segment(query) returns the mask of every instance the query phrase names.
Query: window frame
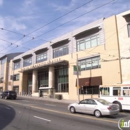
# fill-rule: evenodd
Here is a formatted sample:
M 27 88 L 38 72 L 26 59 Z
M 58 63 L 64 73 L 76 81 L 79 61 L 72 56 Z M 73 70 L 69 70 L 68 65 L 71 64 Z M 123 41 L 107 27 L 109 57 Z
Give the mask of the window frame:
M 69 44 L 65 44 L 65 45 L 57 47 L 58 48 L 53 48 L 53 58 L 55 58 L 69 54 Z M 66 51 L 66 53 L 64 53 L 64 48 Z M 61 49 L 63 50 L 60 50 Z
M 94 40 L 95 38 L 96 42 L 96 46 L 98 46 L 101 44 L 100 39 L 100 35 L 101 34 L 97 33 L 83 38 L 82 39 L 78 39 L 76 42 L 76 50 L 79 51 L 83 51 L 83 50 L 95 47 L 95 46 L 92 46 L 92 40 Z M 84 42 L 84 49 L 81 50 L 80 47 L 81 42 L 83 44 Z M 86 43 L 88 42 L 90 47 L 87 47 Z

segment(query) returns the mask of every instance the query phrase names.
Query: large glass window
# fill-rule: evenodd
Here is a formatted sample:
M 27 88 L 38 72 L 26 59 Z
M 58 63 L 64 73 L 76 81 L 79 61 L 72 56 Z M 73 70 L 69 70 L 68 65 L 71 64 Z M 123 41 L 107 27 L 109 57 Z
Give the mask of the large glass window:
M 48 71 L 43 71 L 45 72 L 38 73 L 38 86 L 41 87 L 48 87 Z
M 128 30 L 128 37 L 130 37 L 130 22 L 127 26 Z
M 28 66 L 32 64 L 32 57 L 30 57 L 23 60 L 23 64 L 24 68 L 26 66 Z
M 99 43 L 100 39 L 99 38 L 99 34 L 95 35 L 92 36 L 88 37 L 87 37 L 81 40 L 78 40 L 77 43 L 77 51 L 80 51 L 90 48 L 100 45 L 100 41 Z
M 53 58 L 59 57 L 65 55 L 69 53 L 68 49 L 68 45 L 63 45 L 65 46 L 61 46 L 57 48 L 54 48 L 53 51 Z
M 20 61 L 16 62 L 14 62 L 14 68 L 16 71 L 16 69 L 20 68 Z
M 56 68 L 55 71 L 55 84 L 56 92 L 68 92 L 68 68 L 66 67 L 62 67 L 64 68 Z
M 80 65 L 80 69 L 81 71 L 88 70 L 102 67 L 100 65 L 100 57 L 98 56 L 95 57 L 89 58 L 82 60 L 78 61 L 79 67 Z
M 43 52 L 45 53 L 37 54 L 36 57 L 36 61 L 37 63 L 40 62 L 48 60 L 47 59 L 47 52 Z
M 121 87 L 113 87 L 113 96 L 120 96 L 121 94 Z

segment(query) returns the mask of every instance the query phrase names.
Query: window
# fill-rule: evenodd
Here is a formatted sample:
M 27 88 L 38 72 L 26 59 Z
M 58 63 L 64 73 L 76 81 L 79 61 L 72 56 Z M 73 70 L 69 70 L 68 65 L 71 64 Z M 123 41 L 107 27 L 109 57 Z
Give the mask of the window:
M 100 91 L 101 95 L 109 95 L 109 91 L 110 93 L 109 88 L 110 87 L 102 87 L 104 88 L 100 88 Z
M 121 95 L 121 88 L 119 87 L 113 87 L 113 96 L 117 96 Z
M 96 99 L 97 101 L 104 105 L 109 105 L 111 103 L 103 99 Z
M 63 46 L 53 49 L 53 58 L 54 58 L 65 55 L 69 53 L 68 49 L 68 45 L 64 45 L 66 46 Z
M 91 36 L 85 38 L 81 40 L 78 40 L 77 43 L 77 51 L 80 51 L 90 48 L 100 45 L 100 44 L 99 40 L 100 42 L 99 35 L 99 34 Z
M 87 99 L 87 104 L 92 105 L 96 105 L 97 104 L 94 100 L 90 99 Z
M 13 81 L 18 81 L 19 79 L 19 74 L 13 76 Z
M 127 26 L 128 32 L 128 37 L 130 37 L 130 22 Z
M 79 93 L 82 94 L 99 94 L 99 86 L 82 86 L 84 87 L 80 88 Z
M 64 68 L 59 68 L 55 69 L 55 83 L 56 89 L 55 87 L 56 90 L 54 91 L 59 92 L 68 92 L 68 68 L 66 67 L 62 67 Z
M 20 60 L 19 62 L 15 62 L 14 65 L 14 70 L 18 69 L 19 67 L 20 69 Z
M 44 61 L 48 60 L 47 59 L 47 52 L 43 52 L 45 53 L 37 54 L 36 57 L 36 63 Z
M 79 102 L 81 103 L 79 104 L 87 104 L 87 100 L 83 100 Z
M 26 66 L 28 66 L 32 64 L 32 57 L 30 57 L 23 60 L 23 64 L 24 68 Z
M 81 71 L 88 70 L 102 67 L 100 65 L 100 58 L 101 57 L 97 56 L 95 57 L 94 57 L 82 60 L 78 61 L 79 67 L 80 65 L 80 69 Z
M 3 83 L 3 77 L 0 78 L 0 83 Z
M 130 87 L 123 87 L 123 95 L 126 96 L 130 96 Z

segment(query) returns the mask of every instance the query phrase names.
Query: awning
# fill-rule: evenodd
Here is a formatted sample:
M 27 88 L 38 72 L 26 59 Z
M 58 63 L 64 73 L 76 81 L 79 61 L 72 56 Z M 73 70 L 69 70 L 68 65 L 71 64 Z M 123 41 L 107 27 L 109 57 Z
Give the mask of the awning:
M 62 45 L 63 45 L 67 44 L 69 41 L 68 37 L 67 39 L 62 40 L 54 43 L 50 45 L 54 48 Z
M 102 77 L 100 76 L 98 77 L 94 77 L 84 78 L 80 78 L 79 81 L 79 86 L 97 86 L 102 85 Z M 77 85 L 77 79 L 76 81 L 76 87 Z
M 49 49 L 46 47 L 45 48 L 39 49 L 34 52 L 37 54 L 39 54 L 43 52 L 45 52 Z
M 101 26 L 98 26 L 91 28 L 83 31 L 73 35 L 75 36 L 73 37 L 77 37 L 75 38 L 77 39 L 83 36 L 84 38 L 84 36 L 88 36 L 97 32 L 99 32 L 100 28 L 99 27 Z

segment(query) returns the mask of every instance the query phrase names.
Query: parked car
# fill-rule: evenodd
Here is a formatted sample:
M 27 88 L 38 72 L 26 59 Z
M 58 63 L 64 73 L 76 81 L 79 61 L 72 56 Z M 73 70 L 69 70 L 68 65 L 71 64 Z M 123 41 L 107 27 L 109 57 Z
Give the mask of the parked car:
M 71 104 L 68 106 L 68 110 L 72 113 L 78 112 L 82 113 L 86 113 L 96 115 L 94 116 L 99 117 L 103 115 L 115 115 L 119 113 L 119 105 L 115 104 L 113 104 L 103 99 L 86 99 L 79 102 L 80 103 L 75 103 Z
M 1 98 L 8 99 L 16 99 L 17 97 L 17 93 L 14 91 L 5 91 L 1 94 Z

